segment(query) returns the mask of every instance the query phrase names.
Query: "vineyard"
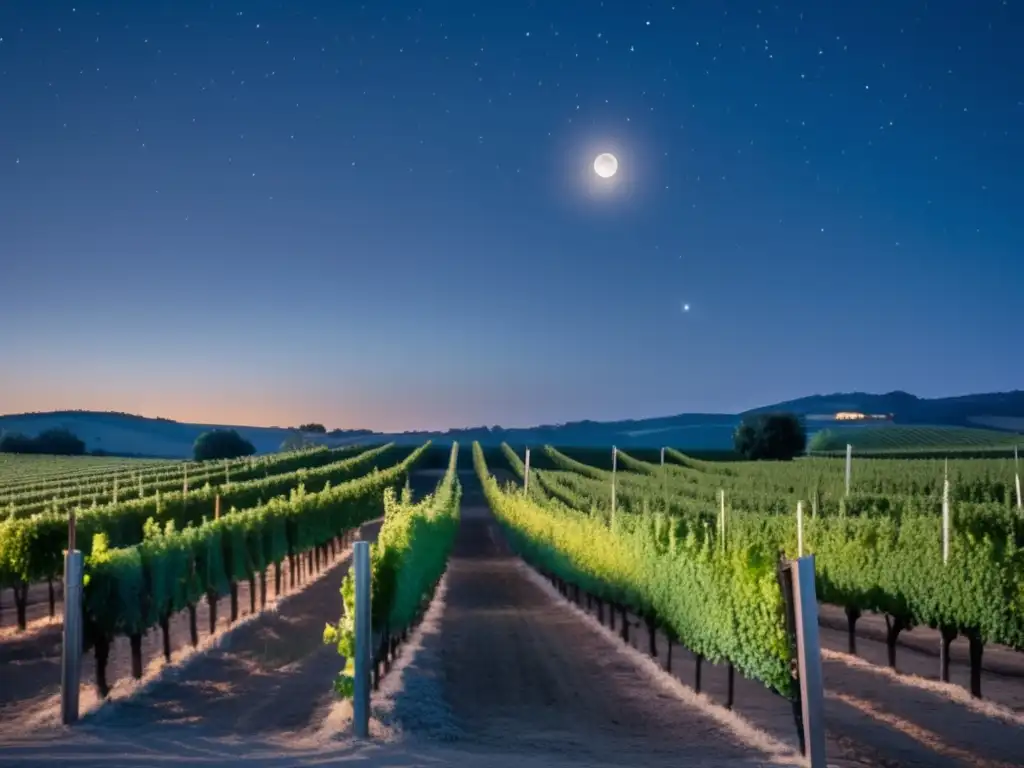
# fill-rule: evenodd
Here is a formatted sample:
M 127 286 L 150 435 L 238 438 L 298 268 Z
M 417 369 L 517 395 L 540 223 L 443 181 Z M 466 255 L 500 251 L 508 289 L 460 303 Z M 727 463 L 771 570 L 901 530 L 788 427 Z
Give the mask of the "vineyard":
M 79 478 L 111 476 L 119 472 L 130 472 L 160 466 L 167 467 L 179 463 L 162 459 L 134 459 L 88 456 L 21 455 L 4 453 L 0 455 L 0 488 L 6 491 L 10 487 L 34 485 L 41 488 L 57 482 L 72 484 Z
M 642 764 L 674 765 L 681 751 L 734 763 L 765 746 L 743 746 L 708 718 L 711 704 L 734 711 L 791 751 L 798 744 L 800 691 L 790 610 L 780 564 L 813 553 L 821 606 L 830 763 L 931 765 L 932 758 L 981 754 L 998 765 L 1015 764 L 1013 745 L 1024 732 L 1024 525 L 1013 458 L 855 459 L 848 485 L 844 458 L 817 457 L 782 463 L 709 462 L 678 452 L 537 448 L 432 447 L 391 445 L 309 450 L 222 462 L 115 462 L 9 473 L 0 489 L 0 690 L 0 724 L 23 730 L 53 708 L 58 662 L 63 554 L 72 524 L 84 557 L 82 698 L 90 708 L 129 696 L 140 733 L 157 734 L 169 722 L 199 720 L 232 740 L 254 728 L 280 733 L 328 717 L 332 701 L 352 696 L 353 581 L 345 559 L 354 536 L 371 539 L 372 688 L 405 729 L 447 741 L 456 737 L 506 749 L 511 741 L 549 749 L 538 734 L 554 728 L 585 759 L 624 759 L 642 749 Z M 637 651 L 700 697 L 668 705 L 639 672 L 608 671 L 608 643 L 564 605 L 596 622 L 621 646 Z M 915 747 L 869 723 L 885 708 L 905 718 L 963 718 L 972 725 Z M 164 680 L 136 693 L 131 686 L 190 651 L 202 656 L 187 686 Z M 941 700 L 925 700 L 920 675 L 946 685 Z M 209 644 L 229 632 L 233 639 L 222 651 Z
M 45 582 L 50 586 L 63 570 L 62 550 L 68 543 L 68 515 L 74 512 L 77 538 L 88 545 L 97 540 L 106 548 L 123 551 L 142 543 L 152 531 L 192 531 L 227 513 L 259 506 L 290 494 L 311 495 L 363 473 L 394 447 L 388 445 L 352 454 L 351 449 L 339 451 L 313 451 L 233 464 L 217 464 L 189 477 L 189 464 L 181 464 L 169 478 L 165 469 L 135 473 L 132 484 L 123 490 L 118 485 L 119 477 L 87 481 L 77 487 L 93 490 L 90 506 L 80 506 L 56 495 L 48 499 L 50 489 L 35 489 L 10 493 L 7 518 L 0 523 L 0 588 L 12 589 L 18 626 L 24 629 L 27 619 L 27 603 L 30 584 Z M 50 611 L 53 616 L 54 602 L 50 597 Z
M 422 617 L 444 571 L 458 524 L 461 490 L 457 476 L 458 443 L 452 446 L 448 465 L 434 492 L 414 505 L 408 487 L 398 502 L 391 487 L 384 493 L 384 522 L 371 549 L 371 626 L 374 639 L 373 682 L 378 685 L 382 667 L 388 668 L 409 628 Z M 352 697 L 355 641 L 354 578 L 351 572 L 342 584 L 343 613 L 337 624 L 326 626 L 323 643 L 335 646 L 345 665 L 333 684 L 335 691 L 345 698 Z
M 577 461 L 549 446 L 543 450 L 553 469 L 536 471 L 529 498 L 510 497 L 491 486 L 491 495 L 499 512 L 540 556 L 556 558 L 563 579 L 599 586 L 611 598 L 670 627 L 690 648 L 714 660 L 724 659 L 782 692 L 786 687 L 786 656 L 780 640 L 783 619 L 773 567 L 779 556 L 816 555 L 819 598 L 846 610 L 852 649 L 856 622 L 863 612 L 886 615 L 891 666 L 894 662 L 899 632 L 920 625 L 938 628 L 947 645 L 960 634 L 971 646 L 972 692 L 979 696 L 982 650 L 987 642 L 1024 650 L 1024 516 L 1015 497 L 1015 467 L 1011 460 L 968 460 L 949 463 L 948 474 L 942 461 L 860 461 L 850 495 L 845 494 L 842 461 L 814 459 L 779 465 L 738 463 L 717 467 L 668 450 L 664 466 L 640 461 L 621 451 L 616 456 L 625 472 L 613 473 Z M 944 549 L 942 504 L 948 477 L 951 529 Z M 688 605 L 683 597 L 705 594 L 714 589 L 715 614 L 704 612 L 701 598 Z M 520 476 L 526 470 L 520 457 L 504 446 L 510 464 Z M 807 510 L 798 521 L 797 506 Z
M 880 426 L 862 426 L 823 430 L 812 437 L 808 448 L 811 453 L 843 453 L 849 443 L 857 453 L 870 454 L 947 453 L 953 455 L 960 453 L 990 452 L 1003 454 L 1012 453 L 1013 449 L 1022 442 L 1022 435 L 987 429 L 961 427 L 890 425 Z
M 185 495 L 192 488 L 228 486 L 233 482 L 262 478 L 296 469 L 310 469 L 353 455 L 356 450 L 347 448 L 334 450 L 318 449 L 267 457 L 221 462 L 162 464 L 149 471 L 143 470 L 109 474 L 105 473 L 98 477 L 77 475 L 70 479 L 60 478 L 55 485 L 11 485 L 6 488 L 7 517 L 27 517 L 40 512 L 64 512 L 72 508 L 81 509 L 87 505 L 89 509 L 180 489 Z

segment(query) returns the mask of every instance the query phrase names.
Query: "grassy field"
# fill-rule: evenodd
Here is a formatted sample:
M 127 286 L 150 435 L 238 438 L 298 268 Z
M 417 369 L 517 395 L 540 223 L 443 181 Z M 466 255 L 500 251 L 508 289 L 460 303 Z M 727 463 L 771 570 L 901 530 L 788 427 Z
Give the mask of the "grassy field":
M 999 454 L 1012 453 L 1013 447 L 1024 442 L 1024 435 L 984 429 L 936 426 L 886 425 L 882 426 L 850 427 L 824 430 L 813 436 L 809 443 L 809 453 L 824 453 L 845 451 L 847 443 L 852 445 L 854 450 L 860 453 L 880 453 L 965 452 L 972 453 L 989 451 Z

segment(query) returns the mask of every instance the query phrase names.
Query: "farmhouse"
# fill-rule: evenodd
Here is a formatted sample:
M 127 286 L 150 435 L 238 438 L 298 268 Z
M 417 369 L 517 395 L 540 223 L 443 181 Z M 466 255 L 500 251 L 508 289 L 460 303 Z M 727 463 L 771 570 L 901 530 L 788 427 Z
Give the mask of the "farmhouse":
M 893 414 L 866 414 L 858 412 L 837 412 L 834 416 L 834 420 L 839 421 L 855 421 L 878 420 L 889 421 L 893 420 Z

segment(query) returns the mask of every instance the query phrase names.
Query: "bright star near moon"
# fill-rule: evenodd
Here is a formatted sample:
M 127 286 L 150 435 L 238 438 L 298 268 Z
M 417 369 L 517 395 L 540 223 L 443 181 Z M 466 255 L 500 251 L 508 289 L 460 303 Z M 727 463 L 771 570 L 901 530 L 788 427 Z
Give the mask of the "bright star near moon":
M 613 154 L 605 152 L 597 156 L 593 165 L 595 173 L 602 178 L 610 178 L 614 176 L 618 169 L 618 160 Z

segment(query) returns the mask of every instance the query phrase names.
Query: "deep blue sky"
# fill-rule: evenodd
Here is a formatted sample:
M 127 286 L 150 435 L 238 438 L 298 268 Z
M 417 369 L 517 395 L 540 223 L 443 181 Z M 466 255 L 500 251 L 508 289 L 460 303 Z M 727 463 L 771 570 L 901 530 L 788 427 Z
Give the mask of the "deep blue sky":
M 1020 313 L 1024 268 L 1024 55 L 1020 51 L 1024 3 L 987 0 L 812 2 L 577 0 L 350 2 L 3 0 L 0 17 L 0 412 L 95 407 L 221 423 L 286 424 L 313 419 L 338 427 L 412 428 L 640 417 L 692 411 L 733 411 L 817 391 L 903 389 L 928 396 L 1019 387 L 1024 380 Z M 605 149 L 618 154 L 621 171 L 612 184 L 599 184 L 590 164 Z

